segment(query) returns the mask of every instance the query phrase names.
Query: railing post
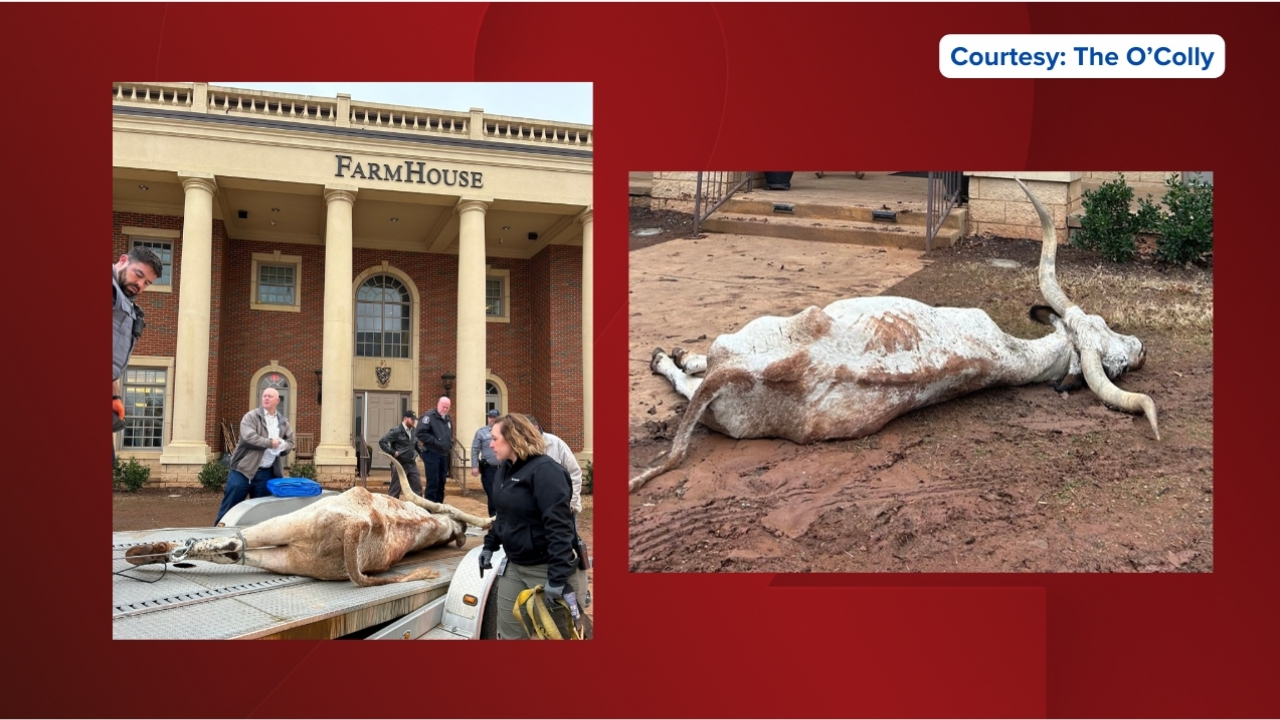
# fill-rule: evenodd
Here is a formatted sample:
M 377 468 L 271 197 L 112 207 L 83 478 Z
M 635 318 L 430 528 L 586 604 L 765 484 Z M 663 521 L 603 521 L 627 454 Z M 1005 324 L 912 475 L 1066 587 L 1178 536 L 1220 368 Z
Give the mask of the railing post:
M 699 171 L 696 175 L 695 190 L 695 205 L 694 212 L 693 235 L 695 238 L 699 235 L 701 218 L 701 209 L 702 189 L 703 173 Z

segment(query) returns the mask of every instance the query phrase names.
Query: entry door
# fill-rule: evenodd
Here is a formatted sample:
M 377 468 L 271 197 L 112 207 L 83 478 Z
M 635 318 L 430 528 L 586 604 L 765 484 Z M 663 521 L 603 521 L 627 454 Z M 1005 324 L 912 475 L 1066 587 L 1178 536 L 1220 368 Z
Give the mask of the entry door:
M 403 421 L 403 411 L 401 407 L 401 399 L 399 393 L 386 393 L 366 392 L 367 414 L 365 418 L 365 441 L 373 449 L 372 468 L 389 469 L 389 459 L 378 450 L 378 442 L 386 432 Z

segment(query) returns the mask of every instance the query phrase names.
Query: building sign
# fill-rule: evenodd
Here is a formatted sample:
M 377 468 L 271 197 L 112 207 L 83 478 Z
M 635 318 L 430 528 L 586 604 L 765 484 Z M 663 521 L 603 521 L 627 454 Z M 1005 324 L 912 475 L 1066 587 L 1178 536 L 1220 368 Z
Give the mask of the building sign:
M 354 162 L 352 156 L 335 155 L 337 164 L 335 176 L 341 178 L 345 177 L 374 180 L 437 185 L 466 188 L 483 188 L 482 172 L 431 167 L 426 167 L 424 162 L 406 161 L 402 163 Z

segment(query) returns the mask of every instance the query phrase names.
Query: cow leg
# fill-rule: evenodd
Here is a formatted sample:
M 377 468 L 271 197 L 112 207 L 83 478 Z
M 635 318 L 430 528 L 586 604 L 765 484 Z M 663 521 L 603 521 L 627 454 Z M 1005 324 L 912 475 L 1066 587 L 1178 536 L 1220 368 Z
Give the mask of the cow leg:
M 344 559 L 348 576 L 351 581 L 360 587 L 376 586 L 413 580 L 432 579 L 440 576 L 438 572 L 429 568 L 420 568 L 406 575 L 385 574 L 375 577 L 366 575 L 361 569 L 359 550 L 361 544 L 371 531 L 371 525 L 367 523 L 351 523 L 346 528 L 343 539 L 343 547 Z
M 702 382 L 701 378 L 692 377 L 677 367 L 671 357 L 660 348 L 655 348 L 651 361 L 651 369 L 657 374 L 663 375 L 671 382 L 675 391 L 687 398 L 691 398 L 693 394 Z
M 697 375 L 705 372 L 707 364 L 707 360 L 705 355 L 700 355 L 689 352 L 677 347 L 672 350 L 671 357 L 676 365 L 689 375 Z

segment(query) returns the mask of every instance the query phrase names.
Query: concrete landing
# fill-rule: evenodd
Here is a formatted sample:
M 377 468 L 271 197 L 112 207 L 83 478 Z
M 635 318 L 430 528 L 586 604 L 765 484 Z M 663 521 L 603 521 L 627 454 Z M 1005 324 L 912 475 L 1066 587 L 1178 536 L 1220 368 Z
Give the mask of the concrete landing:
M 705 231 L 920 250 L 925 250 L 927 214 L 927 183 L 926 179 L 873 172 L 858 173 L 818 172 L 795 172 L 789 191 L 772 191 L 761 189 L 738 193 L 701 225 Z M 964 235 L 968 209 L 961 207 L 952 210 L 934 241 L 934 248 L 947 247 Z M 892 220 L 876 216 L 892 212 Z

